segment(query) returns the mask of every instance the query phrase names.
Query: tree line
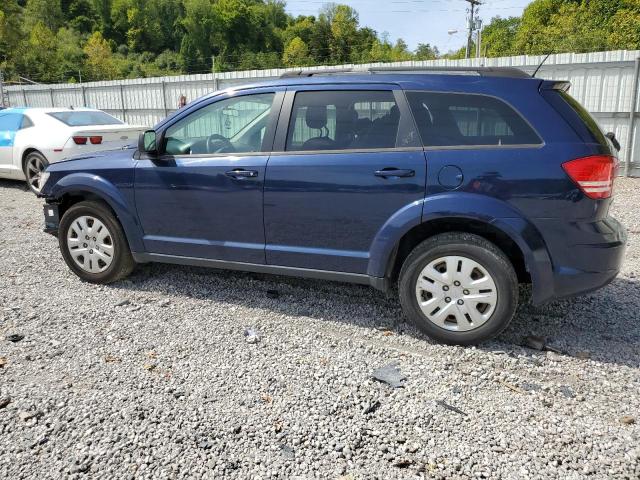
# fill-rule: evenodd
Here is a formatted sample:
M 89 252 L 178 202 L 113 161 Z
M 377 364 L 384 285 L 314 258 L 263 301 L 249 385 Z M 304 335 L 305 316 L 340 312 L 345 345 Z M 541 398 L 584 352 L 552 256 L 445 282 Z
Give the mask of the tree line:
M 369 28 L 360 26 L 357 11 L 346 5 L 326 4 L 316 16 L 292 16 L 285 11 L 285 1 L 275 0 L 2 0 L 0 7 L 0 66 L 9 80 L 21 76 L 40 82 L 65 82 L 144 77 L 173 74 L 325 64 L 436 58 L 439 51 L 427 44 L 422 44 L 414 51 L 410 51 L 402 39 L 393 42 Z
M 330 3 L 324 6 L 313 16 L 293 16 L 286 12 L 286 2 L 281 0 L 3 0 L 0 4 L 0 67 L 9 81 L 25 77 L 38 82 L 71 82 L 219 71 L 331 64 L 424 60 L 442 57 L 458 58 L 464 56 L 464 49 L 442 54 L 426 40 L 412 51 L 402 39 L 391 41 L 387 35 L 360 25 L 357 11 L 350 6 Z M 483 29 L 481 50 L 483 55 L 492 56 L 614 49 L 634 49 L 640 47 L 640 0 L 535 0 L 525 10 L 522 17 L 495 18 Z
M 535 0 L 524 11 L 522 17 L 493 18 L 483 31 L 481 44 L 482 54 L 490 57 L 527 54 L 540 54 L 570 52 L 583 52 L 628 49 L 640 49 L 640 0 Z

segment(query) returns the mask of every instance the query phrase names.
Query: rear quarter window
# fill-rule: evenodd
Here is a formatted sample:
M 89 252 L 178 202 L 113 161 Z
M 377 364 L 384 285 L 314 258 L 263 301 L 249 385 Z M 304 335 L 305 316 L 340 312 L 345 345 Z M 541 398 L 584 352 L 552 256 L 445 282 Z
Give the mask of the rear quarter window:
M 559 96 L 566 102 L 577 115 L 593 137 L 594 140 L 601 145 L 609 145 L 606 138 L 596 121 L 584 107 L 568 93 L 564 91 L 558 91 Z
M 23 116 L 22 114 L 11 112 L 0 112 L 0 147 L 9 147 L 13 145 L 16 133 L 20 128 Z
M 407 97 L 425 147 L 455 147 L 521 145 L 537 145 L 542 143 L 539 136 L 517 111 L 503 101 L 491 96 L 474 94 L 422 92 L 407 92 Z

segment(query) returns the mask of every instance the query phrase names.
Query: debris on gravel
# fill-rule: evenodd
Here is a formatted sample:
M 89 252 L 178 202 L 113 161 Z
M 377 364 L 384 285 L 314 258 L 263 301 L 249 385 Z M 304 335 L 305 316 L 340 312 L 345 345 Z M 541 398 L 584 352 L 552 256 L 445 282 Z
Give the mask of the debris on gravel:
M 5 337 L 7 341 L 14 343 L 20 342 L 20 341 L 24 339 L 24 335 L 18 334 L 10 334 Z
M 372 378 L 378 381 L 386 384 L 394 388 L 400 388 L 405 386 L 406 376 L 402 374 L 398 367 L 397 363 L 392 363 L 376 369 L 372 372 Z
M 259 333 L 253 328 L 251 327 L 247 327 L 244 331 L 244 335 L 247 343 L 252 344 L 258 343 L 260 341 L 261 337 Z
M 635 419 L 633 416 L 626 415 L 621 418 L 621 422 L 624 424 L 629 425 L 634 424 L 636 420 Z
M 466 348 L 435 344 L 403 320 L 398 302 L 362 286 L 170 265 L 141 264 L 129 279 L 105 286 L 81 282 L 63 263 L 56 239 L 42 232 L 42 202 L 16 182 L 0 181 L 0 356 L 9 359 L 0 372 L 0 479 L 83 478 L 148 478 L 388 480 L 423 478 L 449 479 L 492 478 L 517 479 L 640 478 L 640 320 L 640 179 L 618 179 L 612 213 L 631 231 L 623 271 L 611 285 L 588 295 L 535 306 L 523 301 L 511 326 L 493 342 Z M 375 368 L 394 363 L 408 379 L 403 388 L 392 388 L 371 378 Z M 562 353 L 523 347 L 523 338 L 537 335 Z M 261 341 L 249 349 L 242 332 L 249 325 L 261 333 Z M 3 339 L 14 332 L 26 337 L 17 344 Z M 466 416 L 447 409 L 438 401 L 464 412 Z
M 468 415 L 463 411 L 458 408 L 447 403 L 441 400 L 437 400 L 436 403 L 446 409 L 464 416 Z

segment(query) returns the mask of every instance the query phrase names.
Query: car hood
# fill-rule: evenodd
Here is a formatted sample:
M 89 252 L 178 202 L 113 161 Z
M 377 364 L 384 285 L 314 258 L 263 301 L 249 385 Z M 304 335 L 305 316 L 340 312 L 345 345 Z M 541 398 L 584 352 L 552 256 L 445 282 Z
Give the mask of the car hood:
M 133 145 L 129 145 L 121 148 L 93 152 L 74 155 L 67 157 L 62 160 L 51 165 L 51 167 L 58 165 L 67 164 L 71 162 L 76 162 L 82 160 L 91 160 L 98 161 L 102 160 L 107 161 L 111 159 L 119 159 L 123 157 L 122 152 L 128 152 L 124 155 L 131 158 L 137 147 Z

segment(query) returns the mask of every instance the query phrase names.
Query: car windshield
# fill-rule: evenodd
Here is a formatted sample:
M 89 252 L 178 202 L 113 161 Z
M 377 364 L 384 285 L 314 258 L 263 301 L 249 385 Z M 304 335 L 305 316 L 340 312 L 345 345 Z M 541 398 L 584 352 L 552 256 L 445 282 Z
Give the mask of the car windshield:
M 69 126 L 109 125 L 123 124 L 123 122 L 112 116 L 100 111 L 64 111 L 62 112 L 55 112 L 49 113 L 49 115 Z

